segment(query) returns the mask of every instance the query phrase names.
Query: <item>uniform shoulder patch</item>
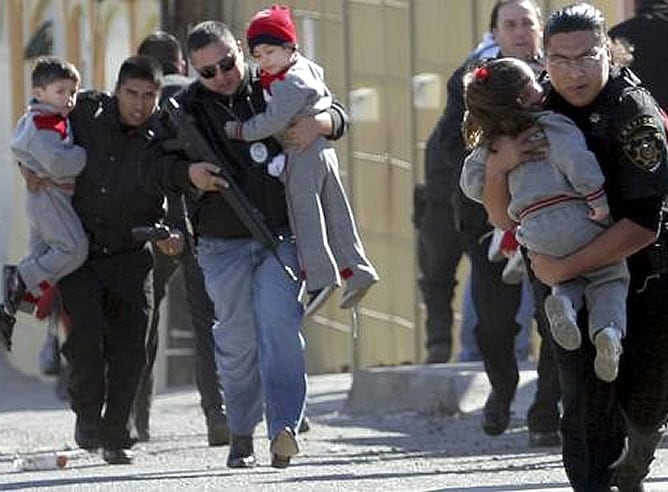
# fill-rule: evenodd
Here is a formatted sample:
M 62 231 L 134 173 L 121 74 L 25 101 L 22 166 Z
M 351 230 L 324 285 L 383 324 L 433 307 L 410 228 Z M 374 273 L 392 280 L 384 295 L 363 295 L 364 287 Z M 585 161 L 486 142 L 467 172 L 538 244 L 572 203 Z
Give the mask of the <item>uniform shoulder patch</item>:
M 650 172 L 654 172 L 659 166 L 665 150 L 665 143 L 662 130 L 657 124 L 656 119 L 649 115 L 640 115 L 628 122 L 620 131 L 618 137 L 624 154 L 629 161 L 634 165 L 644 171 Z

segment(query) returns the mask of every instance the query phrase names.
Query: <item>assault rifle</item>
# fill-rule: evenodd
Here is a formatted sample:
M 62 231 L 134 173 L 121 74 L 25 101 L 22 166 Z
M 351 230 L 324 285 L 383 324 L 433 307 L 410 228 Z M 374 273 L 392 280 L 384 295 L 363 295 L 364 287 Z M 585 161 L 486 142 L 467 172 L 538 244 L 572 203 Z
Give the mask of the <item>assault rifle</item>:
M 153 241 L 163 240 L 169 238 L 171 234 L 170 228 L 162 224 L 156 224 L 152 226 L 139 226 L 131 228 L 131 233 L 133 240 L 138 242 Z
M 174 98 L 168 98 L 161 106 L 161 120 L 174 132 L 178 148 L 183 151 L 191 162 L 205 161 L 218 166 L 220 176 L 228 183 L 228 187 L 220 187 L 219 191 L 254 238 L 269 250 L 291 280 L 298 281 L 297 277 L 290 267 L 282 261 L 278 253 L 277 249 L 281 241 L 268 227 L 262 212 L 252 205 L 239 186 L 224 159 L 221 159 L 192 122 L 192 117 L 185 112 Z

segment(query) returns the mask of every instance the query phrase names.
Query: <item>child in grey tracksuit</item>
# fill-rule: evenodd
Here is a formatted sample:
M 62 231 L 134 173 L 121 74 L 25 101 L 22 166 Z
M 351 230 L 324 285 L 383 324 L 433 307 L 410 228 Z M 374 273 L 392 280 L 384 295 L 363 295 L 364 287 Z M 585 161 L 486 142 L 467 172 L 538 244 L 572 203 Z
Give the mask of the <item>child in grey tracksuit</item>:
M 80 79 L 77 70 L 73 65 L 54 57 L 45 57 L 37 60 L 32 71 L 33 95 L 26 113 L 20 118 L 11 143 L 11 150 L 22 167 L 42 178 L 47 178 L 46 185 L 35 191 L 28 190 L 26 196 L 26 206 L 29 223 L 29 250 L 16 267 L 5 265 L 5 299 L 1 309 L 0 320 L 2 330 L 8 344 L 18 305 L 24 297 L 39 298 L 42 292 L 81 265 L 86 259 L 88 252 L 88 241 L 78 216 L 71 205 L 76 177 L 85 166 L 87 152 L 81 147 L 73 144 L 73 136 L 67 115 L 74 106 Z
M 280 175 L 286 186 L 288 210 L 307 287 L 310 297 L 306 305 L 306 316 L 312 314 L 340 282 L 340 277 L 346 280 L 346 288 L 342 297 L 341 308 L 349 308 L 359 301 L 378 277 L 374 267 L 366 257 L 338 171 L 339 166 L 335 150 L 324 137 L 320 137 L 303 151 L 287 149 L 287 162 Z M 324 81 L 322 68 L 296 52 L 296 35 L 288 8 L 276 6 L 259 13 L 252 19 L 247 32 L 248 47 L 259 62 L 267 104 L 265 111 L 242 123 L 229 122 L 226 126 L 228 137 L 250 141 L 260 140 L 272 135 L 279 136 L 298 117 L 315 115 L 331 106 L 332 96 Z
M 549 145 L 547 160 L 526 162 L 515 167 L 507 176 L 510 199 L 507 215 L 519 224 L 516 233 L 517 241 L 531 251 L 557 257 L 567 256 L 584 246 L 605 230 L 609 224 L 609 209 L 603 186 L 604 178 L 594 155 L 588 150 L 583 135 L 571 120 L 555 112 L 537 110 L 542 98 L 542 88 L 537 84 L 533 72 L 520 60 L 500 59 L 489 62 L 474 69 L 465 78 L 468 115 L 465 121 L 465 129 L 469 142 L 477 145 L 466 159 L 460 181 L 464 193 L 474 200 L 482 201 L 487 145 L 495 136 L 516 134 L 532 125 L 540 129 L 536 137 L 546 139 Z M 622 261 L 590 272 L 582 276 L 556 285 L 546 300 L 545 307 L 555 341 L 565 350 L 574 350 L 581 345 L 581 335 L 576 323 L 576 314 L 586 299 L 589 315 L 589 337 L 596 348 L 595 371 L 600 380 L 611 381 L 616 378 L 626 324 L 626 301 L 629 279 L 626 263 Z M 508 116 L 520 121 L 514 131 L 496 126 L 493 120 L 502 121 Z M 506 107 L 512 108 L 513 113 L 503 114 Z

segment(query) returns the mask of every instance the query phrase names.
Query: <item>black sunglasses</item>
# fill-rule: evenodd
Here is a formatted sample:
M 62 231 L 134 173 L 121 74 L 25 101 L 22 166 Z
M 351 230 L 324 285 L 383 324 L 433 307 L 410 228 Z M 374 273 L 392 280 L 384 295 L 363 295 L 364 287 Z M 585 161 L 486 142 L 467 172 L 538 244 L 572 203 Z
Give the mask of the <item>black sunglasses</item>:
M 231 54 L 226 56 L 216 63 L 212 65 L 208 65 L 197 70 L 201 77 L 205 79 L 211 79 L 215 77 L 217 68 L 224 73 L 230 71 L 235 67 L 236 63 L 236 51 Z

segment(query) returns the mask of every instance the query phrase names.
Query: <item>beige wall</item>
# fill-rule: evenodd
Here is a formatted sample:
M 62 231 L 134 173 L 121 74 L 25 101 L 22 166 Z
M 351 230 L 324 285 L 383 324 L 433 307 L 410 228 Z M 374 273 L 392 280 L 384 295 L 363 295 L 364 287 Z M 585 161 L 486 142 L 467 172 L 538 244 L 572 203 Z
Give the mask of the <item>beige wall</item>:
M 54 20 L 54 54 L 71 59 L 77 63 L 86 87 L 111 89 L 104 85 L 106 67 L 116 73 L 118 66 L 110 66 L 109 59 L 121 60 L 132 53 L 128 52 L 142 37 L 159 26 L 159 9 L 158 0 L 30 0 L 3 0 L 0 4 L 3 20 L 0 55 L 1 73 L 7 73 L 10 79 L 11 96 L 9 101 L 1 100 L 2 128 L 12 128 L 20 115 L 30 94 L 30 60 L 23 60 L 23 49 L 37 27 L 48 18 Z M 25 251 L 28 229 L 23 205 L 24 188 L 8 148 L 8 139 L 4 139 L 0 153 L 3 170 L 0 185 L 0 223 L 4 233 L 0 235 L 0 261 L 5 262 L 16 262 Z M 10 356 L 12 362 L 26 372 L 37 375 L 37 354 L 45 335 L 46 325 L 21 314 L 15 330 L 14 349 Z M 127 34 L 122 40 L 109 26 L 124 26 L 122 31 Z
M 416 284 L 414 233 L 411 223 L 413 185 L 423 177 L 423 145 L 445 105 L 445 82 L 486 29 L 493 0 L 285 0 L 293 8 L 303 48 L 325 67 L 328 83 L 356 117 L 347 138 L 337 144 L 343 176 L 353 204 L 363 241 L 382 278 L 360 305 L 358 343 L 353 347 L 351 315 L 337 308 L 338 296 L 304 327 L 308 345 L 308 366 L 310 373 L 345 370 L 354 362 L 362 366 L 416 362 L 423 358 L 423 321 Z M 68 0 L 11 0 L 2 2 L 5 14 L 20 15 L 26 20 L 10 30 L 10 44 L 29 38 L 29 20 L 44 3 L 65 10 L 60 18 L 81 14 L 80 32 L 68 32 L 66 52 L 83 60 L 87 76 L 98 88 L 107 83 L 110 57 L 121 59 L 132 46 L 157 25 L 157 0 Z M 225 20 L 243 40 L 244 29 L 252 13 L 271 2 L 255 0 L 223 1 Z M 21 205 L 16 201 L 12 215 L 14 222 L 9 258 L 15 260 L 22 251 L 25 239 L 25 224 Z M 17 355 L 42 342 L 42 330 L 23 318 L 19 326 L 31 335 L 17 335 Z M 630 0 L 604 0 L 592 2 L 604 11 L 612 25 L 630 11 Z M 0 61 L 23 73 L 25 67 L 20 60 L 6 58 L 7 50 L 0 50 L 6 57 Z M 547 11 L 570 2 L 546 0 L 538 3 Z M 16 76 L 12 82 L 15 95 L 25 89 L 25 81 Z M 116 39 L 111 26 L 122 24 L 123 39 Z M 20 189 L 20 182 L 4 183 L 5 189 Z M 20 108 L 24 95 L 12 102 Z M 64 33 L 71 27 L 57 26 Z M 21 48 L 11 46 L 10 54 Z

